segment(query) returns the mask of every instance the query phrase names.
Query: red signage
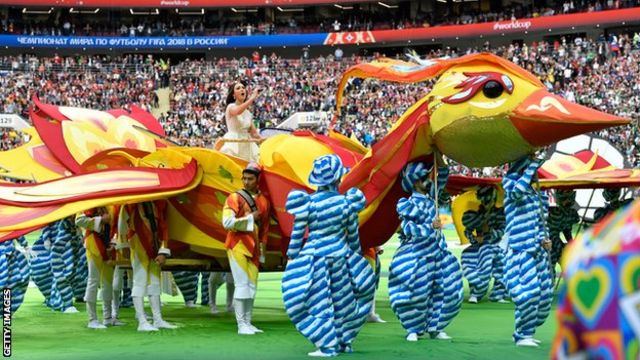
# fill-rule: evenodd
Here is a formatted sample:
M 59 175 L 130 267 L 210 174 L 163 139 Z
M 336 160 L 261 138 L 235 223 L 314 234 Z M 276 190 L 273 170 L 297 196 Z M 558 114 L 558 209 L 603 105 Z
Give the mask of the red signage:
M 2 5 L 41 6 L 66 7 L 89 7 L 93 8 L 102 7 L 125 8 L 137 7 L 152 8 L 160 7 L 181 8 L 186 8 L 191 7 L 198 8 L 229 7 L 241 7 L 290 6 L 315 5 L 332 3 L 353 3 L 353 0 L 4 0 Z M 370 2 L 376 0 L 358 0 L 358 2 Z
M 354 44 L 375 43 L 376 41 L 371 31 L 359 31 L 355 32 L 349 32 L 329 33 L 327 37 L 324 42 L 324 45 Z
M 483 35 L 494 35 L 532 32 L 536 31 L 547 31 L 551 29 L 569 29 L 573 27 L 598 26 L 640 22 L 640 7 L 627 9 L 573 14 L 521 19 L 509 21 L 492 22 L 466 25 L 440 26 L 429 28 L 419 28 L 400 30 L 390 30 L 372 31 L 372 38 L 375 38 L 374 42 L 394 42 L 405 40 L 414 40 L 473 37 Z

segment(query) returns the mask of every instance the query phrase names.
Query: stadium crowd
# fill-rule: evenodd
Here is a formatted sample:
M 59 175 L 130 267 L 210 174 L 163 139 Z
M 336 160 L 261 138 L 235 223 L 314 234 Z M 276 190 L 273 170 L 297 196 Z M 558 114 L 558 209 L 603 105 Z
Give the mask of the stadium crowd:
M 28 108 L 32 97 L 36 95 L 43 101 L 51 104 L 103 109 L 128 107 L 131 102 L 149 111 L 157 105 L 158 99 L 154 90 L 157 82 L 161 82 L 164 77 L 168 79 L 167 70 L 160 63 L 156 63 L 152 56 L 132 55 L 115 58 L 95 56 L 63 57 L 56 55 L 50 58 L 45 58 L 28 55 L 0 57 L 0 95 L 0 113 L 16 113 L 28 118 Z
M 113 58 L 96 56 L 38 58 L 33 56 L 0 57 L 0 99 L 0 113 L 17 113 L 26 117 L 31 97 L 35 95 L 47 103 L 103 109 L 126 107 L 132 102 L 148 110 L 158 106 L 158 98 L 154 89 L 170 85 L 169 110 L 158 116 L 169 137 L 178 143 L 193 146 L 211 147 L 217 138 L 226 132 L 224 120 L 224 100 L 232 79 L 246 79 L 251 87 L 258 86 L 264 89 L 253 107 L 255 119 L 259 128 L 275 126 L 297 111 L 334 111 L 337 82 L 342 72 L 355 63 L 371 59 L 352 56 L 338 60 L 333 56 L 293 59 L 285 59 L 273 54 L 269 56 L 255 52 L 253 56 L 235 59 L 201 60 L 187 60 L 171 65 L 152 56 L 134 55 Z M 605 137 L 624 153 L 631 166 L 640 167 L 638 120 L 640 116 L 640 33 L 612 35 L 601 39 L 563 38 L 554 42 L 541 42 L 529 44 L 515 44 L 495 48 L 455 50 L 451 49 L 432 51 L 426 57 L 457 56 L 480 50 L 489 50 L 524 67 L 541 79 L 550 90 L 570 100 L 607 112 L 629 117 L 635 120 L 630 126 L 602 131 L 599 135 Z M 357 138 L 369 147 L 380 139 L 408 107 L 430 91 L 432 82 L 407 85 L 357 79 L 348 85 L 343 115 L 335 124 L 338 131 Z M 500 174 L 502 169 L 468 169 L 456 165 L 453 172 L 488 176 Z M 2 149 L 12 146 L 21 138 L 4 135 L 2 139 Z

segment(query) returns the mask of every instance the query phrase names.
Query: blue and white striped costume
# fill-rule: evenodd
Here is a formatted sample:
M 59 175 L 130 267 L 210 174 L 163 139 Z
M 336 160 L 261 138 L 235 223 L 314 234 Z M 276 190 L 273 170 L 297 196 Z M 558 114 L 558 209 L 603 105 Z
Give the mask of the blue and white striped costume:
M 176 284 L 182 295 L 184 300 L 185 304 L 192 302 L 194 305 L 197 300 L 198 282 L 198 272 L 190 271 L 173 271 L 172 274 Z
M 282 281 L 283 299 L 287 313 L 297 329 L 323 353 L 333 355 L 339 352 L 351 352 L 351 344 L 366 321 L 375 289 L 375 278 L 373 270 L 361 253 L 358 229 L 358 212 L 364 208 L 365 198 L 360 190 L 352 188 L 344 195 L 337 192 L 337 185 L 344 171 L 339 159 L 333 154 L 316 159 L 310 181 L 314 185 L 314 174 L 324 171 L 328 179 L 315 181 L 319 186 L 318 191 L 310 195 L 301 191 L 293 191 L 289 194 L 286 205 L 287 211 L 295 216 L 288 254 L 289 260 Z M 309 232 L 309 237 L 303 245 L 306 228 Z
M 120 308 L 128 308 L 133 306 L 131 285 L 132 279 L 132 270 L 124 270 L 122 276 L 122 294 L 121 299 Z M 86 257 L 85 260 L 86 262 Z
M 202 305 L 209 305 L 209 298 L 208 283 L 209 273 L 203 273 L 195 271 L 174 271 L 172 273 L 177 286 L 183 296 L 185 303 L 192 302 L 193 304 L 197 303 L 199 283 L 201 284 L 201 301 Z
M 53 273 L 51 267 L 51 247 L 57 233 L 57 223 L 52 223 L 42 228 L 41 235 L 33 245 L 32 249 L 36 256 L 31 262 L 31 278 L 45 298 L 45 305 L 53 309 L 59 309 L 63 306 L 59 291 L 52 291 L 55 287 Z
M 15 248 L 14 240 L 10 240 L 0 243 L 0 288 L 11 288 L 11 314 L 15 313 L 22 303 L 28 286 L 30 274 L 30 269 L 26 254 Z M 25 250 L 28 249 L 28 243 L 24 237 L 20 237 L 15 239 Z
M 492 301 L 504 300 L 507 296 L 506 287 L 504 281 L 504 251 L 499 245 L 504 232 L 505 222 L 504 209 L 496 206 L 490 202 L 495 202 L 495 190 L 491 187 L 478 189 L 478 197 L 483 204 L 478 211 L 468 211 L 464 213 L 462 220 L 465 230 L 465 234 L 472 244 L 462 251 L 461 261 L 463 273 L 469 284 L 470 295 L 480 300 L 488 291 L 491 279 L 494 278 L 493 287 L 488 299 Z M 482 236 L 482 242 L 478 242 L 477 236 Z M 487 193 L 486 197 L 482 194 Z
M 60 307 L 54 309 L 59 310 L 65 310 L 73 305 L 74 296 L 84 292 L 86 285 L 86 257 L 82 243 L 82 239 L 78 234 L 74 223 L 70 218 L 66 218 L 57 222 L 56 236 L 51 246 L 51 266 L 55 287 L 59 293 L 62 302 Z
M 581 220 L 577 210 L 574 207 L 576 193 L 572 190 L 556 190 L 556 202 L 557 206 L 549 208 L 548 222 L 549 238 L 552 242 L 552 248 L 550 254 L 551 267 L 552 275 L 552 279 L 556 279 L 556 274 L 555 267 L 560 261 L 565 244 L 561 238 L 561 233 L 567 242 L 573 238 L 572 232 L 573 226 Z
M 32 262 L 32 278 L 45 298 L 45 304 L 53 310 L 62 311 L 73 306 L 74 297 L 80 297 L 85 293 L 87 272 L 86 257 L 81 237 L 77 233 L 75 226 L 70 219 L 64 219 L 47 225 L 43 230 L 40 237 L 34 245 L 33 249 L 37 256 Z
M 390 264 L 389 277 L 389 292 L 392 309 L 409 335 L 429 332 L 431 336 L 437 336 L 459 312 L 463 298 L 463 285 L 460 265 L 455 257 L 448 249 L 443 233 L 433 229 L 432 223 L 436 218 L 436 208 L 434 199 L 435 187 L 430 185 L 429 196 L 414 190 L 414 183 L 419 180 L 428 181 L 429 170 L 423 163 L 411 163 L 406 165 L 402 175 L 402 186 L 405 191 L 412 192 L 411 197 L 400 199 L 396 208 L 401 220 L 401 243 Z M 439 190 L 443 189 L 448 177 L 448 168 L 443 167 L 438 170 Z
M 70 219 L 70 224 L 72 224 L 74 230 L 71 243 L 74 261 L 75 271 L 74 280 L 72 285 L 74 296 L 77 302 L 82 301 L 83 303 L 88 277 L 88 265 L 86 255 L 86 250 L 84 246 L 84 240 L 82 234 L 79 233 L 74 223 L 74 219 Z
M 542 242 L 547 238 L 546 225 L 546 196 L 537 192 L 531 185 L 540 163 L 526 157 L 519 160 L 512 165 L 503 180 L 505 196 L 506 235 L 508 239 L 508 249 L 506 257 L 506 281 L 509 294 L 515 304 L 515 331 L 513 335 L 514 341 L 533 337 L 537 327 L 543 324 L 550 312 L 553 290 L 548 252 L 542 247 Z
M 200 272 L 200 288 L 201 296 L 200 294 L 201 301 L 201 305 L 209 305 L 210 303 L 209 292 L 209 281 L 210 273 L 208 272 Z

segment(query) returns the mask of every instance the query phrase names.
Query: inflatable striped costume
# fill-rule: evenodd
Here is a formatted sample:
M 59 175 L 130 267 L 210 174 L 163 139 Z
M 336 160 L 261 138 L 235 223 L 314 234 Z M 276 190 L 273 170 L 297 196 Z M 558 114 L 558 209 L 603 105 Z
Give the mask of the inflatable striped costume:
M 462 253 L 461 259 L 464 276 L 468 280 L 470 291 L 469 303 L 476 303 L 484 297 L 489 288 L 491 277 L 494 281 L 492 290 L 489 296 L 490 301 L 506 302 L 507 293 L 504 281 L 504 251 L 499 245 L 503 235 L 505 224 L 504 209 L 495 205 L 497 197 L 497 190 L 492 186 L 484 186 L 477 190 L 476 195 L 481 204 L 480 208 L 476 211 L 471 210 L 464 213 L 462 220 L 465 227 L 465 233 L 471 244 Z
M 24 252 L 17 249 L 14 243 L 14 240 L 10 240 L 0 243 L 0 288 L 5 289 L 11 289 L 11 314 L 15 313 L 23 302 L 29 281 L 30 275 L 30 268 L 27 257 L 32 255 L 31 251 L 25 238 L 21 236 L 15 240 L 22 246 Z
M 343 195 L 337 192 L 337 187 L 341 178 L 348 170 L 344 168 L 339 157 L 335 155 L 327 155 L 315 159 L 308 183 L 319 187 L 312 195 L 301 191 L 292 191 L 287 198 L 286 210 L 294 216 L 293 228 L 287 255 L 289 259 L 282 281 L 283 298 L 287 313 L 298 330 L 317 347 L 317 351 L 309 353 L 310 356 L 334 356 L 341 352 L 352 352 L 351 344 L 367 319 L 375 289 L 375 278 L 373 270 L 361 253 L 358 229 L 358 213 L 365 207 L 364 193 L 352 187 Z M 307 229 L 309 235 L 305 242 L 303 238 Z
M 182 295 L 185 302 L 185 307 L 190 308 L 196 307 L 199 285 L 200 284 L 201 301 L 202 305 L 209 305 L 209 292 L 208 288 L 209 278 L 209 273 L 194 271 L 173 271 L 172 273 L 176 284 Z
M 555 269 L 560 260 L 565 244 L 561 237 L 563 236 L 567 243 L 573 238 L 572 232 L 573 226 L 580 221 L 580 217 L 574 206 L 575 204 L 576 193 L 572 190 L 556 190 L 555 194 L 557 206 L 549 207 L 549 216 L 548 220 L 549 238 L 552 242 L 552 248 L 550 254 L 552 276 L 552 280 L 556 278 L 556 273 Z
M 597 209 L 595 211 L 593 218 L 594 223 L 598 222 L 606 217 L 606 215 L 631 202 L 632 199 L 621 199 L 622 194 L 621 189 L 617 188 L 607 188 L 602 191 L 602 195 L 605 201 L 605 206 Z
M 51 268 L 55 282 L 56 290 L 60 293 L 61 305 L 58 309 L 67 312 L 78 312 L 73 305 L 74 296 L 86 289 L 87 273 L 86 257 L 82 243 L 82 239 L 78 234 L 71 217 L 58 221 L 57 234 L 51 246 Z
M 33 245 L 34 258 L 31 262 L 32 274 L 32 279 L 45 298 L 45 305 L 54 310 L 69 313 L 78 313 L 77 309 L 73 305 L 74 298 L 82 298 L 85 292 L 87 279 L 87 265 L 85 251 L 81 238 L 78 234 L 72 218 L 67 218 L 50 224 L 43 228 L 40 238 Z
M 44 297 L 44 304 L 48 307 L 55 310 L 61 310 L 62 306 L 62 300 L 55 284 L 53 273 L 51 267 L 51 256 L 52 258 L 51 247 L 57 234 L 58 223 L 54 222 L 49 224 L 42 228 L 40 237 L 34 243 L 32 249 L 35 255 L 31 262 L 31 278 Z
M 408 163 L 402 171 L 402 188 L 411 194 L 410 198 L 401 198 L 397 205 L 397 211 L 401 220 L 401 243 L 391 262 L 389 273 L 389 292 L 392 309 L 407 332 L 407 341 L 417 341 L 419 336 L 428 332 L 432 338 L 443 339 L 451 339 L 443 330 L 459 312 L 463 298 L 463 285 L 460 265 L 455 257 L 448 249 L 442 232 L 433 228 L 433 223 L 436 219 L 435 188 L 429 179 L 430 169 L 424 163 Z M 448 176 L 448 168 L 442 167 L 438 169 L 439 190 L 443 189 Z
M 505 194 L 506 235 L 508 239 L 508 248 L 506 256 L 506 281 L 509 294 L 515 304 L 515 331 L 512 337 L 518 346 L 538 346 L 538 341 L 533 338 L 536 328 L 544 323 L 549 314 L 553 295 L 553 287 L 548 252 L 543 247 L 543 243 L 547 238 L 546 225 L 546 206 L 544 198 L 531 184 L 541 163 L 525 156 L 511 165 L 507 174 L 503 179 L 503 186 Z

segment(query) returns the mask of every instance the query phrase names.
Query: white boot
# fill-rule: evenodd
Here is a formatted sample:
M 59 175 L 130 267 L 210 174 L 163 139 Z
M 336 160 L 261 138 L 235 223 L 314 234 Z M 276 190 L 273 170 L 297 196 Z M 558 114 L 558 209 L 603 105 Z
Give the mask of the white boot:
M 308 356 L 315 357 L 332 357 L 337 356 L 337 353 L 335 352 L 324 352 L 320 349 L 317 349 L 316 351 L 308 353 Z
M 208 290 L 209 294 L 209 302 L 210 310 L 211 314 L 215 314 L 214 315 L 219 313 L 216 303 L 217 288 L 218 288 L 217 284 L 213 281 L 213 273 L 210 275 L 209 282 Z
M 75 306 L 71 306 L 69 307 L 68 307 L 62 312 L 66 314 L 77 313 L 79 312 Z
M 234 299 L 235 312 L 238 328 L 238 334 L 243 335 L 254 335 L 255 331 L 248 326 L 245 318 L 246 314 L 247 299 Z
M 448 340 L 452 339 L 446 332 L 442 331 L 440 331 L 434 338 L 434 339 L 443 340 Z
M 417 333 L 409 333 L 406 338 L 407 341 L 414 342 L 418 341 L 418 337 Z
M 478 300 L 476 296 L 470 296 L 470 298 L 468 300 L 469 303 L 477 304 L 478 302 Z
M 367 317 L 367 322 L 376 323 L 385 323 L 387 322 L 382 319 L 381 319 L 380 315 L 375 312 L 375 298 L 372 302 L 372 306 L 370 311 Z
M 143 332 L 154 331 L 158 331 L 158 329 L 150 324 L 147 320 L 147 318 L 144 312 L 144 298 L 140 296 L 132 296 L 132 299 L 134 306 L 136 318 L 139 324 L 137 330 Z
M 110 300 L 104 300 L 103 298 L 103 307 L 102 305 L 103 311 L 103 322 L 104 326 L 111 325 L 112 321 L 112 301 Z
M 245 322 L 254 333 L 263 333 L 264 331 L 256 327 L 251 323 L 254 304 L 255 299 L 246 299 L 247 304 L 247 308 L 245 308 Z
M 125 323 L 120 321 L 119 318 L 120 296 L 120 291 L 115 291 L 114 289 L 113 293 L 112 304 L 112 318 L 109 324 L 104 324 L 106 325 L 117 326 L 122 326 L 126 325 Z
M 539 347 L 538 343 L 535 342 L 534 339 L 530 338 L 525 338 L 521 339 L 516 342 L 516 346 L 521 347 Z
M 99 322 L 98 320 L 92 320 L 91 322 L 90 320 L 87 326 L 87 327 L 91 329 L 106 329 L 107 327 Z
M 529 336 L 516 341 L 516 346 L 521 347 L 537 347 L 539 346 L 537 342 L 532 338 L 534 337 Z
M 88 326 L 86 327 L 93 329 L 106 329 L 106 326 L 105 326 L 99 322 L 97 318 L 96 307 L 96 302 L 91 302 L 87 301 L 86 303 L 86 307 L 89 318 Z
M 196 306 L 195 302 L 192 300 L 190 300 L 185 302 L 185 307 L 188 308 L 195 308 Z
M 161 310 L 161 306 L 160 295 L 150 295 L 149 298 L 151 306 L 153 318 L 153 323 L 154 327 L 158 328 L 171 329 L 176 329 L 177 327 L 176 325 L 169 323 L 162 319 Z

